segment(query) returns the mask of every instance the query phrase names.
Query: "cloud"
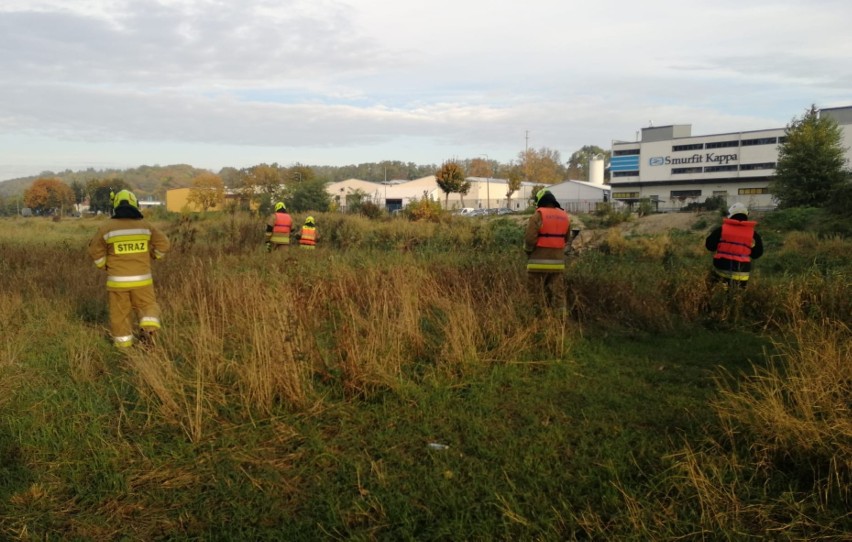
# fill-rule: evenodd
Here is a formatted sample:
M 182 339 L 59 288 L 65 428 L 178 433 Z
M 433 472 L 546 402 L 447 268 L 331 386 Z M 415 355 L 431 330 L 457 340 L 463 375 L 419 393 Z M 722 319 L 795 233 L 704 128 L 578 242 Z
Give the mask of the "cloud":
M 658 124 L 692 123 L 697 134 L 780 126 L 811 103 L 844 105 L 852 94 L 852 38 L 845 27 L 852 16 L 852 3 L 838 0 L 755 0 L 744 5 L 739 1 L 607 0 L 579 5 L 558 0 L 505 4 L 499 9 L 484 0 L 435 0 L 425 5 L 379 0 L 170 0 L 6 0 L 0 7 L 0 136 L 24 135 L 54 141 L 56 148 L 79 141 L 94 149 L 115 143 L 140 146 L 160 144 L 187 148 L 187 161 L 205 156 L 199 146 L 207 145 L 218 160 L 222 146 L 255 158 L 248 148 L 274 149 L 295 162 L 314 155 L 332 163 L 345 149 L 387 154 L 428 156 L 432 162 L 466 152 L 483 153 L 500 160 L 512 159 L 526 145 L 556 148 L 566 155 L 585 144 L 608 145 L 611 140 L 629 138 L 650 120 Z

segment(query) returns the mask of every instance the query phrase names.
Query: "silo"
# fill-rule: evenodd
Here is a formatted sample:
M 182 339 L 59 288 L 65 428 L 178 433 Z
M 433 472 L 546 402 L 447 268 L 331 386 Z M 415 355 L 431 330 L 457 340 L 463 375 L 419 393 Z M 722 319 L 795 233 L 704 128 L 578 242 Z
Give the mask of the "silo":
M 589 182 L 595 184 L 601 185 L 604 184 L 604 159 L 599 155 L 595 155 L 590 159 L 589 166 Z

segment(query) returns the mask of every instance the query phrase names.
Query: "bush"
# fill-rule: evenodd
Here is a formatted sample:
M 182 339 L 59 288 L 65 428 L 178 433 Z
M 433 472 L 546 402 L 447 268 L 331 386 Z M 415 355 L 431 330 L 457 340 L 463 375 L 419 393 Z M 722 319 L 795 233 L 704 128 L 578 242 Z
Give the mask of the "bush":
M 426 220 L 435 222 L 439 222 L 443 212 L 440 203 L 424 196 L 423 198 L 413 200 L 405 207 L 404 212 L 410 220 Z

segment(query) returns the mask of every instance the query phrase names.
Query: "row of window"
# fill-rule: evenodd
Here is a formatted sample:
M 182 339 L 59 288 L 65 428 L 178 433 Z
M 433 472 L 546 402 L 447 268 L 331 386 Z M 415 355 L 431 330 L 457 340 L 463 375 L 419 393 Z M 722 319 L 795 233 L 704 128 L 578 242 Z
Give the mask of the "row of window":
M 715 142 L 701 143 L 696 143 L 677 145 L 672 145 L 672 152 L 688 151 L 695 150 L 720 148 L 744 146 L 766 145 L 773 144 L 783 144 L 786 140 L 786 136 L 779 137 L 769 137 Z M 636 154 L 639 154 L 637 149 Z
M 625 150 L 614 150 L 612 154 L 614 156 L 622 156 L 639 155 L 640 153 L 640 149 L 629 149 Z
M 702 167 L 698 166 L 679 168 L 671 168 L 671 175 L 693 174 L 710 173 L 759 170 L 768 169 L 773 169 L 777 166 L 775 162 L 743 164 L 738 165 L 734 164 Z M 611 174 L 613 178 L 620 177 L 635 177 L 640 175 L 638 170 L 630 171 L 613 171 Z
M 696 190 L 674 190 L 670 191 L 670 199 L 682 199 L 699 198 L 703 194 L 701 189 Z M 738 196 L 751 195 L 770 194 L 766 186 L 761 188 L 738 188 Z M 640 199 L 640 193 L 638 192 L 612 192 L 613 199 Z M 728 193 L 724 191 L 713 191 L 714 196 L 726 197 Z M 659 196 L 651 194 L 648 198 L 652 200 L 658 200 Z
M 670 195 L 671 199 L 678 199 L 697 198 L 702 195 L 702 190 L 671 190 Z M 768 194 L 769 192 L 767 187 L 760 188 L 738 188 L 738 195 L 751 195 Z M 713 191 L 713 196 L 727 196 L 727 192 L 721 191 Z

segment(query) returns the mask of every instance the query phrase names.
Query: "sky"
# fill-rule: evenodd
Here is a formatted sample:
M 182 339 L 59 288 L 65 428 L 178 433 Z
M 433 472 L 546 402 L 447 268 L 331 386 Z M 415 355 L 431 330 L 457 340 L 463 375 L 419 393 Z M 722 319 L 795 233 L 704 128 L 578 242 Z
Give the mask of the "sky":
M 783 127 L 813 104 L 822 107 L 852 105 L 852 3 L 848 0 L 585 0 L 535 0 L 500 2 L 492 0 L 146 0 L 3 0 L 0 4 L 0 180 L 65 170 L 131 168 L 146 165 L 186 164 L 212 170 L 268 163 L 336 166 L 390 160 L 428 164 L 478 157 L 508 163 L 527 148 L 557 150 L 564 161 L 585 144 L 609 148 L 613 140 L 635 140 L 641 127 L 691 123 L 694 135 Z

